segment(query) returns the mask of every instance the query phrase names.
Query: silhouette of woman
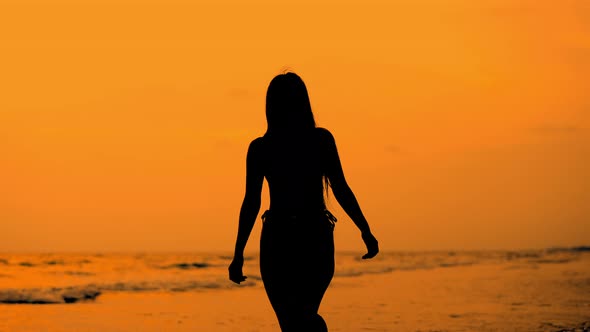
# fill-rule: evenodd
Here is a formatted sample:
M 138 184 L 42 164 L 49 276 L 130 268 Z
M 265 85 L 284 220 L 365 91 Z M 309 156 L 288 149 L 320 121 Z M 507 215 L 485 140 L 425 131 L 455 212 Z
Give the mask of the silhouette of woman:
M 306 87 L 300 77 L 292 72 L 275 76 L 269 85 L 266 98 L 267 133 L 252 141 L 248 150 L 246 164 L 246 191 L 239 218 L 239 224 L 234 256 L 229 268 L 229 279 L 238 284 L 246 279 L 242 272 L 244 249 L 260 209 L 263 178 L 267 179 L 270 197 L 270 208 L 262 215 L 263 223 L 260 245 L 260 270 L 265 289 L 283 332 L 302 331 L 309 332 L 329 331 L 322 317 L 317 313 L 323 296 L 334 274 L 334 250 L 333 231 L 335 219 L 326 209 L 323 190 L 330 186 L 336 199 L 359 229 L 368 251 L 362 258 L 373 258 L 378 252 L 378 242 L 373 235 L 356 199 L 345 179 L 333 136 L 328 130 L 316 127 Z

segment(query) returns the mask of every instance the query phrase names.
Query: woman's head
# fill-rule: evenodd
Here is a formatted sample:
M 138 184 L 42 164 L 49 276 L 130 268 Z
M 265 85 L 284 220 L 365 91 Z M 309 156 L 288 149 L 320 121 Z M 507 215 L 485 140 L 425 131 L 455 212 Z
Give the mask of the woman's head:
M 307 90 L 303 81 L 297 74 L 290 72 L 275 76 L 269 85 L 267 92 L 266 101 L 267 134 L 276 134 L 297 132 L 308 129 L 315 128 L 315 121 L 313 115 Z

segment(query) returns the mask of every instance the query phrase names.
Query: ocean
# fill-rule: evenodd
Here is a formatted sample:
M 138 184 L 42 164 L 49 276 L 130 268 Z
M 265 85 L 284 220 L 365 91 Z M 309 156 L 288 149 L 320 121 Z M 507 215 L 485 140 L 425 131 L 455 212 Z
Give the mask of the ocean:
M 238 291 L 242 288 L 261 286 L 262 282 L 260 277 L 257 256 L 245 256 L 245 273 L 249 279 L 238 288 L 227 279 L 227 267 L 231 261 L 232 256 L 215 253 L 158 253 L 60 254 L 46 253 L 44 254 L 0 254 L 0 304 L 41 304 L 74 303 L 94 300 L 103 293 L 116 292 L 168 292 L 213 291 L 221 289 L 232 289 Z M 590 248 L 584 247 L 575 248 L 555 248 L 543 250 L 503 251 L 399 252 L 389 252 L 381 253 L 370 262 L 362 260 L 358 253 L 339 252 L 336 256 L 335 278 L 353 278 L 368 274 L 381 274 L 407 270 L 422 270 L 484 264 L 508 264 L 514 266 L 524 265 L 535 266 L 541 264 L 557 264 L 579 259 L 583 255 L 588 255 Z
M 232 257 L 225 253 L 82 253 L 0 254 L 0 317 L 7 315 L 0 325 L 0 331 L 19 330 L 9 319 L 17 319 L 26 305 L 27 316 L 44 306 L 56 306 L 67 313 L 70 306 L 82 306 L 79 312 L 83 314 L 87 304 L 108 306 L 108 299 L 143 294 L 140 298 L 150 298 L 143 295 L 164 296 L 173 303 L 188 293 L 193 298 L 225 298 L 230 301 L 240 298 L 241 294 L 253 294 L 264 299 L 263 287 L 259 272 L 257 255 L 246 256 L 244 270 L 247 281 L 238 286 L 227 280 L 227 269 Z M 575 247 L 532 250 L 404 252 L 383 252 L 370 261 L 361 260 L 361 253 L 341 252 L 336 253 L 336 272 L 328 294 L 340 294 L 338 289 L 364 289 L 370 297 L 373 282 L 402 282 L 404 278 L 429 278 L 434 293 L 446 288 L 450 289 L 443 300 L 480 298 L 480 302 L 502 304 L 501 296 L 507 292 L 523 300 L 506 300 L 510 308 L 535 307 L 544 312 L 577 313 L 568 323 L 550 322 L 542 327 L 538 321 L 531 331 L 585 331 L 584 326 L 590 327 L 590 272 L 586 266 L 590 266 L 590 247 Z M 375 308 L 388 307 L 388 298 L 393 303 L 401 298 L 399 288 L 388 295 L 387 285 L 373 296 L 381 296 L 378 304 L 349 296 L 338 303 L 354 302 L 360 306 L 375 307 L 367 312 L 377 312 Z M 429 294 L 426 299 L 415 288 L 407 298 L 420 297 L 427 306 L 417 306 L 413 311 L 428 310 L 428 305 L 442 301 Z M 484 292 L 489 286 L 470 285 L 465 280 L 495 280 L 493 284 L 496 293 Z M 263 317 L 268 317 L 267 328 L 259 327 L 256 331 L 276 330 L 270 307 L 265 303 L 266 308 Z M 389 312 L 376 314 L 375 319 L 386 317 L 409 308 L 402 303 L 399 308 L 391 308 Z M 375 330 L 394 331 L 393 321 L 388 320 Z M 502 290 L 510 280 L 518 280 L 520 286 Z M 459 321 L 460 315 L 451 313 L 447 318 L 450 322 Z M 57 328 L 49 323 L 47 331 L 70 330 Z M 547 283 L 539 284 L 539 276 L 547 275 Z M 407 325 L 405 330 L 419 331 L 418 327 Z M 445 331 L 464 330 L 449 328 L 447 323 L 439 323 L 446 326 Z M 457 295 L 458 280 L 462 285 L 461 294 Z M 346 310 L 329 309 L 333 312 L 345 312 Z M 479 308 L 483 315 L 489 310 Z M 540 285 L 552 285 L 544 290 Z M 468 277 L 475 273 L 479 279 Z M 462 308 L 469 307 L 469 303 L 464 303 Z M 559 294 L 559 298 L 551 298 L 555 294 Z

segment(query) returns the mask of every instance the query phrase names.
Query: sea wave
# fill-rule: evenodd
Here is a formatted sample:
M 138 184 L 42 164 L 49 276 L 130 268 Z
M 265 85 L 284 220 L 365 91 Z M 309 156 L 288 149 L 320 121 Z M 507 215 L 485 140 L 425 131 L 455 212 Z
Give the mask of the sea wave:
M 44 288 L 22 289 L 8 289 L 0 291 L 0 303 L 7 304 L 47 304 L 70 303 L 93 300 L 102 293 L 94 287 L 67 287 L 65 288 Z
M 201 269 L 206 268 L 210 266 L 210 264 L 203 262 L 195 262 L 189 263 L 183 262 L 181 263 L 177 263 L 161 267 L 159 268 L 166 269 L 173 268 L 185 270 L 190 269 Z
M 174 292 L 181 292 L 205 290 L 220 289 L 227 289 L 236 287 L 224 280 L 210 281 L 205 280 L 201 281 L 194 280 L 188 281 L 136 281 L 120 282 L 101 284 L 91 284 L 76 286 L 60 287 L 7 289 L 0 290 L 0 304 L 68 304 L 95 300 L 100 295 L 106 292 L 146 292 L 151 291 Z M 257 285 L 253 280 L 241 283 L 241 287 L 251 287 Z
M 227 269 L 231 256 L 217 253 L 141 254 L 126 254 L 5 254 L 0 257 L 1 272 L 0 277 L 0 304 L 32 304 L 75 303 L 94 300 L 101 294 L 108 292 L 146 292 L 155 291 L 170 292 L 207 291 L 221 289 L 238 289 L 244 286 L 248 287 L 261 285 L 257 255 L 248 256 L 244 265 L 244 272 L 250 278 L 239 287 L 228 280 Z M 367 275 L 419 270 L 465 268 L 476 265 L 489 264 L 499 264 L 504 269 L 536 268 L 545 264 L 566 264 L 588 258 L 590 247 L 553 248 L 536 250 L 488 251 L 442 251 L 420 252 L 382 252 L 372 260 L 363 260 L 358 252 L 336 252 L 335 278 L 355 278 Z

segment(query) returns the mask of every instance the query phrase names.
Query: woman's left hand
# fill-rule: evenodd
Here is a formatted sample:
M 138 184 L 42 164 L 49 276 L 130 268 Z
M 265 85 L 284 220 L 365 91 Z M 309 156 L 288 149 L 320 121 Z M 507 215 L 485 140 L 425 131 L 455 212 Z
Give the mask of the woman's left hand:
M 235 283 L 239 284 L 247 279 L 247 277 L 243 275 L 242 271 L 243 265 L 243 261 L 244 263 L 243 257 L 240 257 L 234 256 L 234 258 L 229 266 L 228 271 L 229 269 L 229 279 Z
M 374 257 L 378 254 L 379 250 L 378 242 L 371 232 L 367 232 L 362 234 L 362 238 L 367 248 L 368 252 L 363 257 L 362 255 L 362 259 L 369 259 Z

